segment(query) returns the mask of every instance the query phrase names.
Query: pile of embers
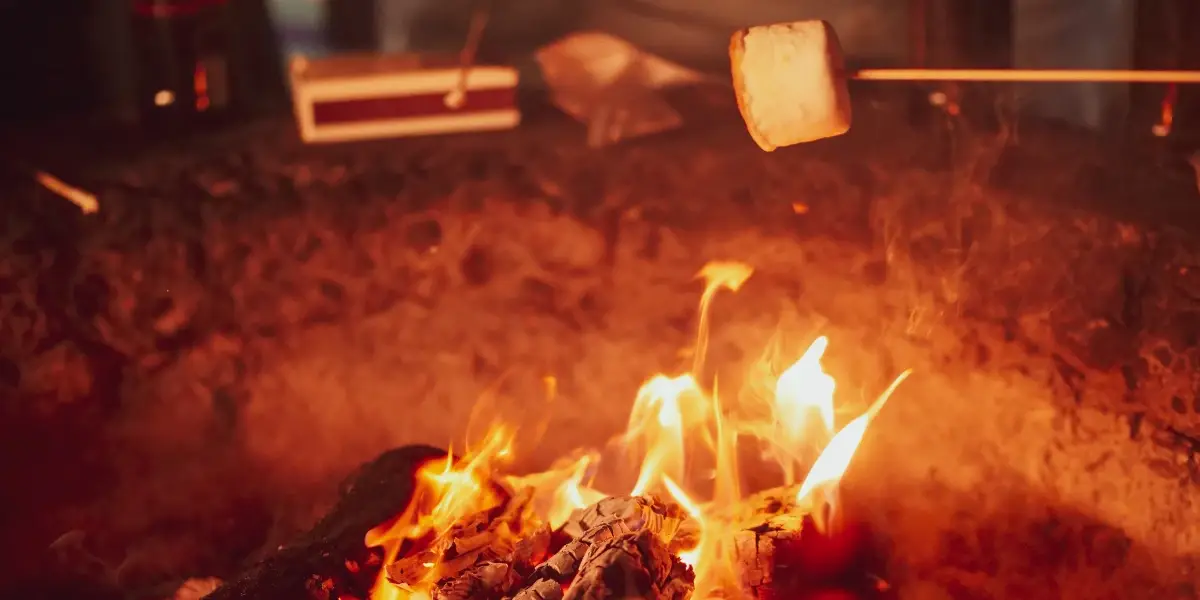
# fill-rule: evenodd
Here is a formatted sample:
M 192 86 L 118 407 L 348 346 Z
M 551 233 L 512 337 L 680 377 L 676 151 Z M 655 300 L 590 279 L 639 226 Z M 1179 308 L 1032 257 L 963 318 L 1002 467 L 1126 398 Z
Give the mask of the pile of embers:
M 613 441 L 640 466 L 617 474 L 635 480 L 626 494 L 603 493 L 593 487 L 600 453 L 583 452 L 545 472 L 520 476 L 506 475 L 502 466 L 514 455 L 515 429 L 494 422 L 487 435 L 457 461 L 450 456 L 425 461 L 416 471 L 405 509 L 377 520 L 365 536 L 366 547 L 380 550 L 365 565 L 346 563 L 347 578 L 313 577 L 307 589 L 321 599 L 370 596 L 371 600 L 452 599 L 578 600 L 608 598 L 871 598 L 887 591 L 882 579 L 872 576 L 866 531 L 848 518 L 837 500 L 839 483 L 872 419 L 904 376 L 897 379 L 866 412 L 838 428 L 835 422 L 834 381 L 820 364 L 828 339 L 816 339 L 798 360 L 785 367 L 765 360 L 747 393 L 736 395 L 736 402 L 717 402 L 717 393 L 697 381 L 703 362 L 698 358 L 689 373 L 672 377 L 660 374 L 648 379 L 636 397 L 626 430 Z M 743 497 L 737 457 L 738 442 L 755 443 L 783 474 L 783 487 Z M 694 355 L 701 358 L 707 343 L 707 308 L 719 288 L 736 291 L 752 272 L 745 264 L 711 262 L 698 275 L 708 282 L 700 304 L 700 332 Z M 704 503 L 692 498 L 703 491 Z
M 490 508 L 469 514 L 441 532 L 405 542 L 391 563 L 375 552 L 366 566 L 349 563 L 344 577 L 311 577 L 308 588 L 314 599 L 353 598 L 365 594 L 374 599 L 517 600 L 575 600 L 609 598 L 680 599 L 691 598 L 823 599 L 884 598 L 892 591 L 879 573 L 865 527 L 843 520 L 826 528 L 795 504 L 796 487 L 771 490 L 746 499 L 744 515 L 729 515 L 725 565 L 708 565 L 720 575 L 698 583 L 692 564 L 702 541 L 697 523 L 680 504 L 651 495 L 606 497 L 574 513 L 558 529 L 534 515 L 534 488 L 513 492 L 496 483 L 500 502 Z

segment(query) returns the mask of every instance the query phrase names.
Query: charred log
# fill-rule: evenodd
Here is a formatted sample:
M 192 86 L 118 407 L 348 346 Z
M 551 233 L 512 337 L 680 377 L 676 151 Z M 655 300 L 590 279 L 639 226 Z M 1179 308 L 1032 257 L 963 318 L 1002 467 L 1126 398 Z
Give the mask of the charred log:
M 678 534 L 692 531 L 685 525 L 687 514 L 677 505 L 653 496 L 638 496 L 633 497 L 614 497 L 606 498 L 572 515 L 563 528 L 566 533 L 577 539 L 582 539 L 591 536 L 593 542 L 607 530 L 611 534 L 649 530 L 668 544 L 679 538 Z
M 579 573 L 563 595 L 564 600 L 595 600 L 615 598 L 683 599 L 691 592 L 694 573 L 674 557 L 656 534 L 647 528 L 634 533 L 625 533 L 598 541 L 590 546 L 580 564 Z
M 414 488 L 416 471 L 425 462 L 444 456 L 444 451 L 424 446 L 406 446 L 388 452 L 362 467 L 332 511 L 309 532 L 234 578 L 208 596 L 209 600 L 253 599 L 258 600 L 291 600 L 316 596 L 337 597 L 338 593 L 364 595 L 376 569 L 362 569 L 362 565 L 379 564 L 380 556 L 367 550 L 363 541 L 367 531 L 392 517 L 410 501 Z
M 590 545 L 586 542 L 581 540 L 574 540 L 567 543 L 544 563 L 535 568 L 532 578 L 535 581 L 553 581 L 556 585 L 568 583 L 578 572 L 580 564 Z
M 400 585 L 410 585 L 422 581 L 437 581 L 439 588 L 458 588 L 480 585 L 479 578 L 504 580 L 495 568 L 483 569 L 484 577 L 475 569 L 484 565 L 505 564 L 512 570 L 514 560 L 533 560 L 539 553 L 544 555 L 549 545 L 549 534 L 531 511 L 532 489 L 525 489 L 504 498 L 498 506 L 473 513 L 460 520 L 436 538 L 428 548 L 413 552 L 385 568 L 389 580 Z M 538 547 L 544 540 L 544 548 Z M 533 529 L 525 531 L 531 524 Z M 468 581 L 457 581 L 463 577 Z
M 486 562 L 474 566 L 436 587 L 433 596 L 434 600 L 474 600 L 503 597 L 519 586 L 521 579 L 512 565 L 504 562 Z
M 515 595 L 512 600 L 562 600 L 564 591 L 561 584 L 551 579 L 540 579 L 522 590 Z
M 522 538 L 515 543 L 511 552 L 501 560 L 478 563 L 453 576 L 439 581 L 434 594 L 434 600 L 461 600 L 506 597 L 519 590 L 526 577 L 530 575 L 534 567 L 546 559 L 550 547 L 551 531 L 548 525 L 541 524 L 536 526 L 531 535 Z
M 769 491 L 759 495 L 757 502 L 749 502 L 758 516 L 743 515 L 742 526 L 734 535 L 734 553 L 743 590 L 749 597 L 765 600 L 808 596 L 822 590 L 852 590 L 863 593 L 862 597 L 872 597 L 884 581 L 874 574 L 867 531 L 861 524 L 844 518 L 822 515 L 823 526 L 819 526 L 812 515 L 799 509 L 787 499 L 794 495 L 794 488 L 788 488 L 780 492 Z

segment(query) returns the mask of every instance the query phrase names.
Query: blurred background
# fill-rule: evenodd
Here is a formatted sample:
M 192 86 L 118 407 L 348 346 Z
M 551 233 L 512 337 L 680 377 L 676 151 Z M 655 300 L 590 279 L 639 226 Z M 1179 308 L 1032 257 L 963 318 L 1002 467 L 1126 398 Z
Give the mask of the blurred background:
M 202 100 L 240 114 L 285 109 L 287 96 L 283 76 L 286 57 L 293 54 L 319 55 L 330 52 L 455 50 L 462 44 L 473 0 L 0 0 L 0 74 L 6 90 L 0 101 L 0 122 L 22 124 L 69 115 L 131 125 L 145 119 L 150 106 L 170 99 L 158 94 L 165 82 L 196 79 L 197 52 L 221 56 L 221 63 L 204 72 L 217 97 Z M 483 47 L 484 56 L 501 59 L 526 52 L 571 30 L 600 29 L 631 41 L 642 48 L 692 66 L 724 71 L 727 37 L 734 28 L 752 24 L 816 17 L 832 20 L 852 61 L 868 65 L 1103 68 L 1197 68 L 1200 31 L 1200 3 L 1188 0 L 846 0 L 834 3 L 806 0 L 491 0 L 495 5 Z M 1165 86 L 1073 84 L 1031 86 L 1022 93 L 1022 104 L 1029 112 L 1100 130 L 1121 125 L 1132 118 L 1143 124 L 1160 108 Z M 1195 91 L 1179 89 L 1181 106 L 1195 105 Z

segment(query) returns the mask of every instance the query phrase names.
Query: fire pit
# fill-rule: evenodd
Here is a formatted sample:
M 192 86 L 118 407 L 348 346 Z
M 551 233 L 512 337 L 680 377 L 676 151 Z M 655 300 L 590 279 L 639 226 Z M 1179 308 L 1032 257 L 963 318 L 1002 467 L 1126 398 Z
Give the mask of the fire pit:
M 456 462 L 450 457 L 419 467 L 413 501 L 399 516 L 367 533 L 366 546 L 383 548 L 383 570 L 369 595 L 373 598 L 513 598 L 533 600 L 597 598 L 832 597 L 852 594 L 838 586 L 887 589 L 883 579 L 846 578 L 865 551 L 850 539 L 837 498 L 838 483 L 873 416 L 891 393 L 894 383 L 866 413 L 835 429 L 834 381 L 819 364 L 829 340 L 819 337 L 799 359 L 776 376 L 774 351 L 734 400 L 719 401 L 718 391 L 700 386 L 708 340 L 708 306 L 719 289 L 738 290 L 752 271 L 739 263 L 712 263 L 700 273 L 708 283 L 702 297 L 692 373 L 673 377 L 655 375 L 639 391 L 627 427 L 616 443 L 631 449 L 639 464 L 624 495 L 610 495 L 590 486 L 593 467 L 604 467 L 595 452 L 585 452 L 547 472 L 517 476 L 505 475 L 497 469 L 513 451 L 516 433 L 503 423 L 491 426 L 481 443 Z M 762 444 L 757 451 L 779 467 L 781 488 L 748 502 L 742 495 L 738 447 L 748 441 Z M 361 595 L 361 590 L 322 589 L 328 596 Z M 694 495 L 698 488 L 709 492 L 703 501 Z
M 486 560 L 509 566 L 532 586 L 583 525 L 557 510 L 643 493 L 654 525 L 612 537 L 640 548 L 613 563 L 642 571 L 664 596 L 683 582 L 695 591 L 713 581 L 746 589 L 746 563 L 771 565 L 765 554 L 748 554 L 736 542 L 752 532 L 782 541 L 780 564 L 825 575 L 808 580 L 783 577 L 785 591 L 895 594 L 903 598 L 1189 597 L 1197 546 L 1192 498 L 1195 234 L 1169 225 L 1195 214 L 1193 173 L 1162 167 L 1145 148 L 1123 146 L 1112 153 L 1073 133 L 1026 127 L 1017 146 L 955 129 L 954 155 L 941 132 L 908 126 L 897 105 L 866 98 L 846 139 L 764 155 L 747 140 L 733 103 L 674 98 L 687 118 L 712 124 L 601 151 L 584 148 L 578 131 L 561 119 L 497 135 L 309 149 L 295 141 L 290 123 L 264 125 L 117 167 L 96 169 L 69 179 L 97 196 L 101 209 L 84 218 L 39 190 L 10 211 L 59 239 L 14 234 L 8 279 L 25 292 L 5 297 L 6 325 L 22 335 L 0 337 L 25 420 L 44 424 L 15 431 L 34 456 L 66 455 L 53 470 L 81 477 L 21 477 L 31 503 L 11 548 L 44 548 L 68 530 L 107 534 L 118 564 L 125 556 L 164 558 L 223 515 L 232 497 L 251 497 L 270 510 L 276 531 L 242 552 L 230 541 L 205 542 L 241 563 L 195 561 L 164 569 L 172 577 L 220 575 L 227 583 L 212 598 L 390 593 L 389 567 L 424 550 L 446 554 L 438 525 L 494 508 Z M 799 359 L 809 393 L 835 381 L 831 429 L 821 408 L 804 411 L 802 444 L 748 426 L 781 407 L 774 383 Z M 872 415 L 849 465 L 798 499 L 811 465 L 863 413 Z M 697 274 L 709 261 L 730 259 L 754 269 L 736 292 L 718 292 L 705 311 Z M 656 450 L 672 432 L 660 386 L 678 390 L 686 470 Z M 448 560 L 391 569 L 392 579 L 431 593 Z M 863 538 L 831 566 L 805 556 L 805 540 Z M 383 452 L 354 478 L 335 507 L 316 492 Z M 482 488 L 447 516 L 436 505 L 465 479 Z M 29 574 L 56 562 L 38 551 L 17 553 L 7 568 Z M 912 371 L 880 411 L 873 403 L 905 369 Z M 664 456 L 642 488 L 637 482 L 645 456 Z M 706 351 L 686 354 L 707 314 Z M 32 509 L 33 499 L 57 493 L 59 509 Z M 100 468 L 80 469 L 74 456 L 100 456 Z

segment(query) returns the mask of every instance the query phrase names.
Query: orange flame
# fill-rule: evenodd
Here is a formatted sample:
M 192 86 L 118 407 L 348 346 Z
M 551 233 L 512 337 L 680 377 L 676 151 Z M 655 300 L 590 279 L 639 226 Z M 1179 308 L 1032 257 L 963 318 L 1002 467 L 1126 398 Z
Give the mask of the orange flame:
M 698 275 L 707 282 L 700 303 L 699 322 L 691 372 L 672 377 L 661 374 L 649 378 L 637 394 L 625 431 L 617 440 L 638 461 L 630 496 L 663 492 L 675 501 L 691 519 L 698 533 L 696 545 L 676 554 L 695 569 L 695 598 L 722 596 L 739 586 L 734 538 L 738 528 L 733 520 L 743 499 L 738 460 L 738 440 L 746 436 L 763 444 L 782 470 L 786 485 L 793 485 L 808 466 L 794 497 L 795 506 L 816 515 L 833 514 L 838 486 L 866 432 L 868 425 L 907 374 L 903 372 L 867 411 L 837 430 L 834 400 L 836 384 L 821 362 L 830 341 L 819 336 L 796 361 L 776 376 L 769 374 L 763 406 L 722 406 L 715 381 L 708 390 L 699 383 L 704 368 L 711 304 L 721 288 L 737 292 L 753 271 L 741 263 L 709 263 Z M 418 475 L 417 495 L 402 515 L 367 534 L 367 546 L 384 546 L 387 562 L 394 561 L 403 546 L 419 544 L 433 532 L 441 532 L 463 517 L 499 502 L 487 482 L 499 480 L 512 489 L 532 490 L 537 516 L 557 529 L 572 513 L 608 496 L 592 487 L 588 476 L 599 462 L 599 454 L 589 453 L 563 461 L 547 472 L 521 476 L 497 476 L 496 468 L 511 452 L 512 436 L 505 427 L 493 427 L 480 447 L 455 463 L 449 458 L 426 465 Z M 438 565 L 428 564 L 429 576 L 403 589 L 380 576 L 371 595 L 372 600 L 430 599 Z M 694 461 L 711 461 L 710 477 L 700 478 Z M 708 501 L 696 501 L 696 489 L 708 489 Z M 756 377 L 749 384 L 764 384 Z M 811 447 L 815 456 L 804 454 Z
M 431 461 L 420 468 L 416 474 L 413 498 L 404 512 L 392 521 L 373 528 L 365 536 L 366 547 L 383 547 L 385 565 L 395 561 L 405 542 L 415 541 L 434 533 L 442 532 L 467 515 L 495 506 L 499 500 L 497 494 L 488 484 L 494 465 L 510 456 L 513 439 L 512 432 L 499 425 L 488 432 L 480 448 L 469 454 L 456 464 L 452 453 L 443 459 Z M 428 570 L 418 583 L 406 590 L 387 581 L 385 572 L 380 573 L 369 595 L 374 600 L 423 600 L 431 597 L 430 591 L 437 578 L 435 564 L 425 564 Z

